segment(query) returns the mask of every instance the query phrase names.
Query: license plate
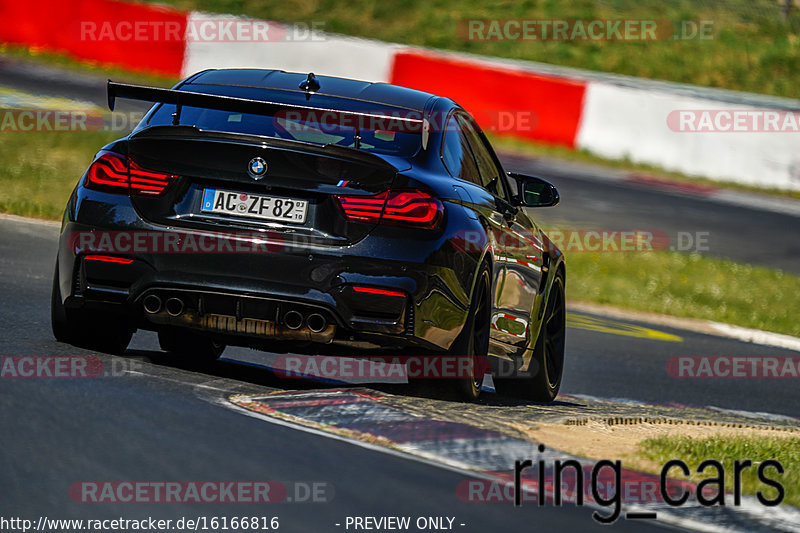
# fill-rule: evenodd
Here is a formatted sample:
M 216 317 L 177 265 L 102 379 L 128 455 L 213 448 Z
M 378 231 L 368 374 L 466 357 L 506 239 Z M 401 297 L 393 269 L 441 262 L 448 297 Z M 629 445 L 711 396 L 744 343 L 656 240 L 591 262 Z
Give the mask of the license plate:
M 307 201 L 288 198 L 257 195 L 214 189 L 205 189 L 201 210 L 203 212 L 222 214 L 266 220 L 300 224 L 305 222 L 308 205 Z

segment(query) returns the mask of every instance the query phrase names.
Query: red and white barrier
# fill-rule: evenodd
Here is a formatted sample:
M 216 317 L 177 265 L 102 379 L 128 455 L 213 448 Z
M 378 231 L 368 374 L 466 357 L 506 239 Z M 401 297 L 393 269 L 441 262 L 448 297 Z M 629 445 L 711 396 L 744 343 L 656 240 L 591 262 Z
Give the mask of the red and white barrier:
M 691 175 L 773 188 L 800 190 L 800 113 L 782 113 L 779 131 L 761 128 L 751 118 L 774 111 L 775 102 L 756 95 L 740 95 L 744 103 L 727 103 L 731 96 L 705 89 L 702 95 L 691 95 L 675 86 L 631 79 L 625 84 L 593 73 L 542 68 L 534 63 L 512 62 L 415 48 L 321 32 L 316 29 L 231 16 L 182 11 L 153 5 L 111 0 L 42 0 L 36 3 L 0 0 L 0 42 L 63 53 L 100 64 L 181 77 L 209 68 L 249 67 L 287 70 L 393 83 L 449 96 L 474 115 L 483 128 L 498 134 L 586 150 L 604 157 L 654 165 Z M 709 112 L 712 122 L 693 132 L 692 122 L 680 122 L 680 111 Z M 785 101 L 788 107 L 800 111 L 800 101 Z
M 511 127 L 497 133 L 512 134 L 523 138 L 574 147 L 581 115 L 582 103 L 586 86 L 586 81 L 550 76 L 519 69 L 501 68 L 491 62 L 465 58 L 454 54 L 444 54 L 418 50 L 398 49 L 395 54 L 389 82 L 450 97 L 473 114 L 483 128 L 489 131 L 505 129 L 499 122 L 500 114 L 511 117 Z M 523 121 L 524 113 L 533 111 L 532 119 Z
M 129 70 L 175 76 L 180 74 L 185 52 L 186 12 L 156 5 L 110 0 L 44 0 L 32 1 L 0 0 L 0 43 L 25 46 L 35 50 L 67 54 L 73 57 L 102 65 L 121 67 Z

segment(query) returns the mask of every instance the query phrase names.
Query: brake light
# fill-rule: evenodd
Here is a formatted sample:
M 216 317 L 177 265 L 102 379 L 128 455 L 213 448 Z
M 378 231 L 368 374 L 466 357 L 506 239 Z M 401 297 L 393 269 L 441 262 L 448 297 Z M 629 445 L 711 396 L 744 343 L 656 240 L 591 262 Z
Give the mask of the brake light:
M 133 259 L 113 256 L 95 255 L 86 255 L 83 260 L 88 260 L 105 262 L 114 263 L 125 264 L 129 264 L 133 263 Z
M 413 190 L 391 190 L 372 196 L 336 196 L 346 218 L 351 221 L 368 222 L 378 222 L 391 225 L 419 227 L 427 229 L 432 229 L 438 224 L 443 212 L 442 202 L 425 191 Z
M 87 172 L 87 186 L 94 186 L 90 188 L 106 189 L 127 189 L 129 184 L 128 176 L 127 159 L 120 155 L 110 152 L 106 152 L 101 155 L 92 163 Z
M 113 152 L 105 151 L 92 163 L 87 172 L 87 187 L 108 192 L 124 194 L 125 193 L 155 196 L 162 194 L 167 188 L 178 176 L 171 174 L 145 169 L 129 158 Z
M 352 221 L 376 221 L 380 220 L 388 193 L 385 192 L 378 195 L 372 196 L 335 196 L 338 200 L 346 218 Z

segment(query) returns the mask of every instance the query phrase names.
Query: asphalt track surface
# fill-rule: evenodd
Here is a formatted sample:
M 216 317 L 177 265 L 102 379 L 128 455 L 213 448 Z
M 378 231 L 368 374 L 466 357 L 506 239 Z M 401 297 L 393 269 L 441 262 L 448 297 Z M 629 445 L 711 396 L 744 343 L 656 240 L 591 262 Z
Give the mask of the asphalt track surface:
M 766 199 L 767 203 L 794 205 L 795 214 L 780 212 L 762 204 L 764 194 L 741 192 L 728 193 L 739 201 L 735 204 L 722 201 L 708 195 L 711 188 L 675 187 L 669 183 L 636 182 L 619 176 L 617 172 L 591 167 L 584 169 L 579 166 L 546 160 L 507 155 L 501 157 L 507 170 L 544 177 L 552 182 L 559 191 L 562 200 L 556 208 L 536 210 L 536 220 L 551 227 L 570 230 L 639 230 L 669 237 L 669 246 L 679 251 L 687 251 L 780 269 L 796 274 L 800 273 L 800 241 L 795 233 L 800 221 L 800 201 Z M 741 205 L 747 202 L 749 196 L 753 198 L 753 206 Z
M 345 517 L 375 515 L 454 516 L 461 531 L 590 531 L 597 527 L 586 509 L 464 503 L 456 497 L 456 487 L 464 474 L 247 417 L 219 405 L 231 394 L 255 394 L 325 385 L 305 380 L 280 380 L 257 366 L 241 364 L 268 360 L 269 355 L 242 349 L 228 349 L 225 360 L 201 369 L 176 363 L 159 351 L 153 334 L 137 334 L 124 358 L 97 354 L 107 367 L 131 371 L 96 379 L 0 379 L 0 481 L 0 517 L 111 518 L 226 516 L 279 516 L 283 531 L 341 531 Z M 795 352 L 664 327 L 638 324 L 681 337 L 680 343 L 615 333 L 572 327 L 568 331 L 567 360 L 562 393 L 672 403 L 798 416 L 795 379 L 698 380 L 670 378 L 665 369 L 668 358 L 680 355 L 791 355 Z M 788 217 L 762 210 L 745 221 L 730 206 L 635 185 L 594 181 L 586 177 L 551 176 L 562 192 L 562 207 L 550 211 L 569 222 L 639 228 L 662 224 L 665 231 L 710 229 L 725 236 L 711 253 L 741 259 L 740 231 L 750 231 L 749 261 L 771 264 L 771 257 L 781 257 L 789 270 L 798 271 L 796 242 Z M 89 355 L 87 351 L 54 342 L 49 329 L 49 298 L 58 227 L 0 217 L 0 356 Z M 335 496 L 331 503 L 257 505 L 137 504 L 77 504 L 67 494 L 71 483 L 89 480 L 276 480 L 301 482 L 324 481 L 333 485 Z M 618 521 L 613 528 L 634 531 L 653 529 L 654 523 Z M 510 169 L 535 171 L 539 162 L 514 160 Z M 770 248 L 770 238 L 758 236 L 761 231 L 777 235 Z M 614 210 L 615 205 L 632 208 L 623 215 Z M 492 402 L 496 395 L 487 394 L 482 401 Z
M 0 516 L 83 518 L 212 516 L 277 515 L 285 531 L 336 531 L 346 516 L 374 515 L 455 516 L 463 531 L 532 531 L 556 528 L 565 531 L 589 531 L 596 527 L 587 509 L 467 503 L 456 498 L 456 487 L 465 475 L 257 420 L 219 406 L 231 394 L 256 394 L 291 388 L 325 387 L 312 381 L 279 380 L 265 370 L 234 361 L 257 362 L 268 355 L 242 349 L 228 349 L 225 360 L 201 369 L 174 363 L 159 351 L 153 334 L 139 333 L 123 358 L 97 354 L 107 367 L 133 371 L 96 379 L 3 379 L 0 385 L 0 440 L 3 486 L 0 496 Z M 799 415 L 790 401 L 796 391 L 794 380 L 677 380 L 666 375 L 665 360 L 677 354 L 777 355 L 791 352 L 665 328 L 658 330 L 682 336 L 683 342 L 669 342 L 570 328 L 563 392 L 660 402 L 715 406 L 730 409 Z M 23 356 L 83 355 L 92 353 L 55 342 L 50 335 L 48 306 L 57 227 L 9 219 L 0 220 L 0 319 L 0 354 Z M 300 482 L 326 481 L 336 488 L 333 503 L 221 506 L 189 504 L 77 504 L 70 500 L 67 489 L 76 481 L 111 480 L 255 480 Z M 619 520 L 615 529 L 644 531 L 655 524 Z
M 456 487 L 465 475 L 250 418 L 211 403 L 235 393 L 266 393 L 287 386 L 264 370 L 225 361 L 201 370 L 176 367 L 158 351 L 153 335 L 138 334 L 124 358 L 114 358 L 99 354 L 109 368 L 135 369 L 136 373 L 95 379 L 3 379 L 0 385 L 0 445 L 3 471 L 0 493 L 0 516 L 103 519 L 110 518 L 225 516 L 280 516 L 282 531 L 337 531 L 348 515 L 456 516 L 459 531 L 533 531 L 557 528 L 570 531 L 588 531 L 601 528 L 592 521 L 590 509 L 544 507 L 465 503 L 456 498 Z M 84 355 L 93 353 L 55 342 L 50 335 L 48 305 L 57 227 L 1 219 L 0 224 L 0 328 L 0 355 Z M 97 480 L 274 480 L 290 482 L 325 481 L 335 486 L 333 503 L 260 505 L 134 504 L 76 504 L 67 495 L 72 482 Z M 615 528 L 630 531 L 646 529 L 654 525 L 621 521 Z M 231 349 L 225 357 L 253 358 L 250 350 Z M 291 386 L 314 387 L 314 383 L 292 380 Z
M 105 87 L 107 77 L 100 74 L 79 73 L 60 68 L 38 65 L 12 58 L 0 57 L 0 86 L 16 90 L 44 96 L 53 96 L 91 103 L 103 109 L 107 109 L 107 99 Z M 120 100 L 119 111 L 145 111 L 151 106 L 146 103 Z

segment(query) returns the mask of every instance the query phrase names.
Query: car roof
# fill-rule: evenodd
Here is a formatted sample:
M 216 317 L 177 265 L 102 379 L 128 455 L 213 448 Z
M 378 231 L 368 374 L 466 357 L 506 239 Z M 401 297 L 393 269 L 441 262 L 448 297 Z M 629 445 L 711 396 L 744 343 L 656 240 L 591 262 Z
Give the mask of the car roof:
M 220 69 L 203 71 L 187 79 L 179 88 L 192 91 L 192 86 L 203 87 L 204 91 L 240 97 L 317 107 L 327 107 L 335 109 L 361 111 L 400 110 L 422 112 L 430 100 L 440 98 L 433 94 L 387 83 L 362 81 L 328 76 L 314 76 L 321 88 L 313 93 L 308 93 L 298 87 L 307 79 L 309 73 L 286 72 L 281 70 L 255 69 Z

